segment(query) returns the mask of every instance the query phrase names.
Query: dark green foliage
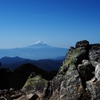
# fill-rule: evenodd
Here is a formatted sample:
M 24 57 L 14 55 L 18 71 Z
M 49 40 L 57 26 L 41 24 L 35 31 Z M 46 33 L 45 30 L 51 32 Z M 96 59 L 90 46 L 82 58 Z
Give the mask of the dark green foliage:
M 0 68 L 2 64 L 0 61 Z
M 36 74 L 34 75 L 40 75 L 44 78 L 47 78 L 47 72 L 33 65 L 28 63 L 29 64 L 24 64 L 20 66 L 16 69 L 14 71 L 10 77 L 9 78 L 11 86 L 12 87 L 18 89 L 22 88 L 30 74 L 33 72 Z
M 0 71 L 0 89 L 9 89 L 9 83 L 8 76 L 9 74 L 7 73 L 9 73 L 7 69 L 1 68 Z

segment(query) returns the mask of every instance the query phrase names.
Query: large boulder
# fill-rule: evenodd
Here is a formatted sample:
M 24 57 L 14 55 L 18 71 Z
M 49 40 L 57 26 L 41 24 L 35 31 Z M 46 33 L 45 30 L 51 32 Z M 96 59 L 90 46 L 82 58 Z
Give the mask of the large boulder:
M 99 54 L 100 54 L 99 52 L 100 48 L 98 46 L 100 45 L 89 45 L 89 42 L 86 40 L 82 41 L 80 41 L 76 43 L 76 48 L 70 48 L 67 53 L 66 56 L 65 60 L 64 60 L 62 65 L 59 70 L 57 75 L 53 80 L 53 94 L 50 100 L 82 100 L 93 100 L 97 98 L 99 98 L 98 100 L 100 99 L 99 93 L 100 93 L 100 83 L 99 81 L 95 83 L 95 86 L 93 81 L 89 82 L 94 76 L 98 73 L 99 68 L 96 67 L 97 70 L 95 71 L 95 65 L 100 61 L 99 58 L 100 57 Z M 94 72 L 98 72 L 97 73 L 96 73 Z M 99 73 L 98 76 L 99 78 Z
M 89 46 L 89 42 L 86 40 L 81 40 L 83 41 L 79 41 L 77 42 L 75 47 L 77 48 L 80 47 L 88 47 Z
M 95 69 L 95 77 L 98 79 L 96 80 L 100 80 L 100 63 L 98 64 L 97 65 Z
M 40 99 L 43 100 L 41 99 L 45 100 L 47 99 L 48 100 L 52 94 L 53 91 L 52 82 L 46 80 L 39 75 L 35 76 L 34 78 L 33 74 L 32 76 L 33 72 L 27 80 L 25 84 L 22 89 L 22 90 L 28 94 L 37 95 L 36 97 L 42 98 Z M 35 98 L 34 95 L 30 100 L 34 100 L 36 99 L 32 99 Z
M 63 62 L 67 62 L 71 59 L 75 60 L 74 63 L 79 64 L 80 62 L 81 64 L 83 59 L 87 59 L 87 52 L 85 47 L 78 47 L 80 48 L 70 49 L 69 50 L 66 55 L 65 61 Z
M 59 70 L 57 76 L 54 78 L 53 83 L 54 81 L 53 89 L 54 87 L 53 91 L 54 89 L 54 95 L 56 92 L 57 96 L 56 99 L 61 100 L 76 100 L 80 98 L 84 90 L 84 87 L 78 71 L 77 68 L 77 63 L 81 63 L 84 58 L 85 60 L 86 56 L 86 51 L 85 47 L 78 47 L 80 48 L 76 48 L 72 49 L 72 47 L 68 52 L 66 56 L 66 58 Z M 51 97 L 54 98 L 54 97 L 55 96 Z
M 94 44 L 90 45 L 91 49 L 89 51 L 89 58 L 95 68 L 96 63 L 95 65 L 95 62 L 99 62 L 100 64 L 100 44 Z
M 31 92 L 34 93 L 37 91 L 39 92 L 39 90 L 42 94 L 44 90 L 47 86 L 48 81 L 47 81 L 44 79 L 39 75 L 38 75 L 34 77 L 31 76 L 33 75 L 30 75 L 25 84 L 23 87 L 23 90 L 28 92 L 31 93 Z M 32 74 L 33 74 L 33 73 L 32 72 Z

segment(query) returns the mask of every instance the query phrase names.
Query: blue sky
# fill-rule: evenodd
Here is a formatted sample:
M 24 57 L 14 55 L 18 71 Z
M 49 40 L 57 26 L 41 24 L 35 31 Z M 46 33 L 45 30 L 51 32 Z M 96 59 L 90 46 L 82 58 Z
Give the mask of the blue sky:
M 0 0 L 0 48 L 8 48 L 21 47 L 33 44 L 35 42 L 40 40 L 45 42 L 50 45 L 59 47 L 63 47 L 67 48 L 71 46 L 74 46 L 77 41 L 81 40 L 86 39 L 90 41 L 90 43 L 100 43 L 100 0 Z

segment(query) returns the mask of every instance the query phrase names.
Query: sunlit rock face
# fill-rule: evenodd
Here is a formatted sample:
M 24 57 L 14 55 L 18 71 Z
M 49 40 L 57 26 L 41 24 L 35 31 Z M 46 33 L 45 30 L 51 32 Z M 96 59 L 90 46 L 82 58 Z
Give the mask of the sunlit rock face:
M 100 94 L 99 96 L 100 90 L 100 83 L 99 79 L 95 81 L 94 82 L 95 77 L 99 77 L 99 68 L 97 64 L 100 62 L 100 44 L 89 44 L 89 41 L 85 40 L 81 40 L 83 41 L 78 41 L 75 46 L 76 47 L 71 47 L 68 51 L 66 55 L 66 56 L 65 60 L 64 60 L 62 65 L 59 70 L 57 75 L 54 79 L 54 91 L 58 93 L 59 97 L 59 100 L 92 100 L 96 98 L 99 100 L 100 98 Z M 57 87 L 56 85 L 57 83 Z

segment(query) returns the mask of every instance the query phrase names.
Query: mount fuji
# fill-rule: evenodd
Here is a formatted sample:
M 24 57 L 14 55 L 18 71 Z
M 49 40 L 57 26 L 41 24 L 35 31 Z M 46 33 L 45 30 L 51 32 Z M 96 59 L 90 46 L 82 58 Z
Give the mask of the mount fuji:
M 41 59 L 52 59 L 58 57 L 56 58 L 60 57 L 65 56 L 68 49 L 64 48 L 60 48 L 51 46 L 42 41 L 39 41 L 37 42 L 32 45 L 31 45 L 21 48 L 6 49 L 0 49 L 0 58 L 5 57 L 16 57 L 17 56 L 23 58 L 32 59 L 36 60 Z
M 45 43 L 45 42 L 41 41 L 35 42 L 33 45 L 27 46 L 27 48 L 50 48 L 50 47 L 53 47 Z M 26 48 L 26 47 L 25 48 Z

